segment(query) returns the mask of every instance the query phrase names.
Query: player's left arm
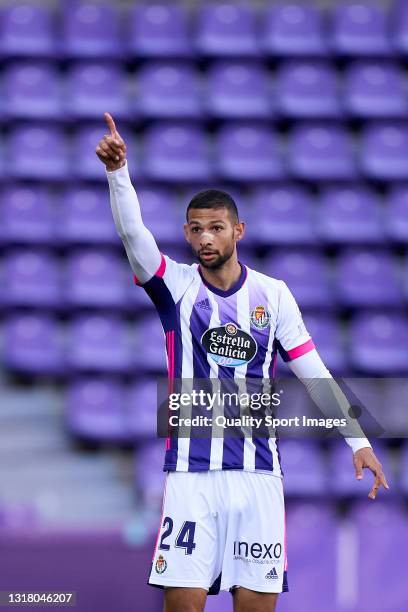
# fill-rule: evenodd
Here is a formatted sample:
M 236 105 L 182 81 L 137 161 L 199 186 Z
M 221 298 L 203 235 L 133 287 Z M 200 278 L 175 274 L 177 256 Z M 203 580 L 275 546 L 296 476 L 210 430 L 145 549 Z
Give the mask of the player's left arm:
M 340 412 L 346 417 L 348 424 L 350 420 L 348 412 L 351 405 L 347 398 L 322 361 L 305 326 L 298 306 L 292 294 L 286 284 L 282 282 L 282 289 L 280 297 L 277 326 L 275 335 L 281 355 L 292 371 L 305 386 L 314 403 L 321 409 L 323 413 L 332 415 Z M 349 436 L 345 436 L 345 440 L 353 451 L 353 461 L 357 479 L 361 480 L 363 476 L 363 469 L 367 468 L 374 474 L 375 480 L 369 494 L 370 499 L 374 499 L 380 487 L 389 488 L 381 465 L 356 418 L 348 428 Z

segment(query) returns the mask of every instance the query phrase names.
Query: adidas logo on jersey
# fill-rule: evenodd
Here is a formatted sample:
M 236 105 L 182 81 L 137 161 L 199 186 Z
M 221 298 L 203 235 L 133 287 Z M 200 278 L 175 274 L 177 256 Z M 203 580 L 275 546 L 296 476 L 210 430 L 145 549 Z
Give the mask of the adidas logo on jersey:
M 208 298 L 206 298 L 202 300 L 195 303 L 195 306 L 206 310 L 211 310 L 211 307 L 210 302 Z
M 265 578 L 268 579 L 278 579 L 278 575 L 275 567 L 271 567 L 273 568 L 266 574 Z

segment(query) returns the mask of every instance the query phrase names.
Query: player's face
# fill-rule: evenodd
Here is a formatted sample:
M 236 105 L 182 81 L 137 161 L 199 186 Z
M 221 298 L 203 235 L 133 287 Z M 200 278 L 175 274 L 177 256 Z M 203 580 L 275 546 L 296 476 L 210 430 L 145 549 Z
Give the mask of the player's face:
M 232 220 L 228 209 L 220 207 L 215 209 L 190 209 L 188 222 L 184 226 L 185 235 L 187 240 L 191 246 L 194 253 L 203 267 L 210 269 L 216 269 L 221 267 L 236 251 L 236 242 L 242 238 L 244 230 L 244 223 L 237 223 Z

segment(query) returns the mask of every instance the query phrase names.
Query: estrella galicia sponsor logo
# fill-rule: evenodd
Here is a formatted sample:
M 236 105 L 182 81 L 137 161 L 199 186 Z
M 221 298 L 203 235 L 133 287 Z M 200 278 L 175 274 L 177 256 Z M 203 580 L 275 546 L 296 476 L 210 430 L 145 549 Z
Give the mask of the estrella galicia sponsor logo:
M 161 555 L 160 554 L 156 561 L 155 565 L 155 569 L 158 574 L 163 574 L 167 568 L 167 563 L 163 556 Z
M 237 559 L 253 563 L 272 564 L 270 563 L 279 564 L 282 553 L 282 546 L 280 542 L 268 544 L 256 542 L 251 543 L 236 540 L 234 543 L 234 559 Z
M 266 579 L 278 579 L 278 574 L 275 567 L 272 567 L 271 569 L 265 576 Z
M 206 330 L 201 338 L 201 343 L 210 357 L 219 365 L 229 367 L 235 367 L 240 365 L 249 363 L 257 353 L 257 341 L 248 333 L 239 328 L 235 323 L 230 322 L 222 326 Z
M 270 324 L 271 315 L 270 314 L 263 305 L 258 305 L 251 311 L 250 318 L 252 325 L 259 329 L 266 329 Z

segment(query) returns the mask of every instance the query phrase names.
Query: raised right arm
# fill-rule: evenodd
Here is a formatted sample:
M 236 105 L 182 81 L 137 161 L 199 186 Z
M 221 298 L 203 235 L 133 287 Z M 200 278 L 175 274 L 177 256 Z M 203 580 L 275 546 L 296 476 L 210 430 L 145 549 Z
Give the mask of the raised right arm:
M 147 281 L 155 274 L 161 263 L 161 255 L 153 236 L 143 223 L 140 207 L 136 192 L 131 182 L 126 161 L 126 147 L 124 142 L 117 131 L 112 117 L 106 112 L 105 117 L 111 135 L 105 135 L 99 143 L 96 149 L 97 155 L 105 165 L 109 186 L 111 208 L 117 232 L 123 243 L 131 266 L 134 273 L 141 284 Z

